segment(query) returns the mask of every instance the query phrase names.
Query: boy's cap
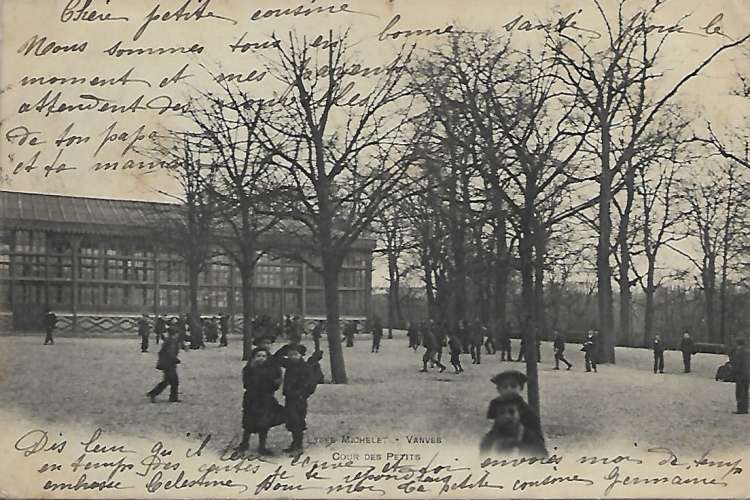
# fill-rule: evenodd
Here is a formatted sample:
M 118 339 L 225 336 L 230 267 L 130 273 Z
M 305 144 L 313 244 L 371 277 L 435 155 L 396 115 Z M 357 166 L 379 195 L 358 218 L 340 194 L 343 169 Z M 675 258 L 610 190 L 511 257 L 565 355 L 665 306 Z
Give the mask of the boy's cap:
M 507 393 L 496 398 L 491 401 L 488 411 L 487 418 L 492 420 L 496 418 L 498 408 L 514 405 L 517 406 L 522 413 L 524 408 L 528 406 L 521 395 L 516 393 Z
M 509 378 L 514 379 L 521 385 L 523 385 L 527 382 L 527 378 L 526 374 L 516 370 L 509 370 L 499 373 L 491 378 L 491 382 L 497 385 L 502 381 Z

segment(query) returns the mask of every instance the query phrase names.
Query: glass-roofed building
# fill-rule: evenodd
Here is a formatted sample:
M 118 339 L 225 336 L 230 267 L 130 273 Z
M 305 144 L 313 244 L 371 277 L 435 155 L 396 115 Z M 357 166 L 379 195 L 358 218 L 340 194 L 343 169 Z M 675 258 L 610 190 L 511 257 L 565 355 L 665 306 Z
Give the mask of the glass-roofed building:
M 58 331 L 97 334 L 134 333 L 137 317 L 144 313 L 173 315 L 187 312 L 188 285 L 185 266 L 181 258 L 156 237 L 153 229 L 166 212 L 177 209 L 177 205 L 159 203 L 0 191 L 0 332 L 41 330 L 46 307 L 59 316 Z M 264 245 L 265 252 L 255 269 L 255 314 L 279 318 L 289 314 L 310 319 L 325 317 L 322 277 L 304 263 L 280 256 L 293 254 L 283 247 L 299 240 L 275 233 Z M 342 319 L 367 320 L 370 314 L 373 239 L 359 239 L 346 257 L 340 279 L 340 312 Z M 241 282 L 236 268 L 227 257 L 217 252 L 200 276 L 199 300 L 202 315 L 226 313 L 235 318 L 234 327 L 238 328 L 241 315 Z

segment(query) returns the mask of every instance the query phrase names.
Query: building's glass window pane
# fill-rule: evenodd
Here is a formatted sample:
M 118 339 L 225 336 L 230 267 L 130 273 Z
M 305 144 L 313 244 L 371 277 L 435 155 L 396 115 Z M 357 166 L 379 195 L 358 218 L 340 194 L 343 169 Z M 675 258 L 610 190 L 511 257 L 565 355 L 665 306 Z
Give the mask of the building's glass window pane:
M 284 285 L 290 287 L 297 287 L 301 286 L 302 282 L 302 271 L 301 267 L 284 267 Z
M 322 287 L 323 285 L 322 275 L 318 273 L 310 267 L 308 265 L 307 269 L 306 284 L 307 287 Z

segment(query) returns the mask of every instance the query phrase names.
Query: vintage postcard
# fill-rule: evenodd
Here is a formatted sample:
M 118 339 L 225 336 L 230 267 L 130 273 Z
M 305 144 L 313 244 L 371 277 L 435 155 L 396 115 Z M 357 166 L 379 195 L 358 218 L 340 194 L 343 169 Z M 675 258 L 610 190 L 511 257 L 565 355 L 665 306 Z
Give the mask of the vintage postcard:
M 747 498 L 750 494 L 750 122 L 750 1 L 730 0 L 4 0 L 0 5 L 0 469 L 1 498 Z

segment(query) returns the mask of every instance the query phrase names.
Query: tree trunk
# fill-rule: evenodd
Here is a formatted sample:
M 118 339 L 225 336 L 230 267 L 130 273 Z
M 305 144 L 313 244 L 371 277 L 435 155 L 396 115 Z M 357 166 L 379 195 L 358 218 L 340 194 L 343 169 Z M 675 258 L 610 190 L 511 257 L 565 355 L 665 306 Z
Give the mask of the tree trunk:
M 535 325 L 535 300 L 531 234 L 530 222 L 521 222 L 523 234 L 519 243 L 519 250 L 521 265 L 522 287 L 522 311 L 521 322 L 522 334 L 524 341 L 526 365 L 526 373 L 528 380 L 527 390 L 528 402 L 541 421 L 536 344 Z
M 547 339 L 547 321 L 546 310 L 544 302 L 544 264 L 546 253 L 547 238 L 546 231 L 542 224 L 537 221 L 534 242 L 534 289 L 536 329 L 536 333 L 539 339 Z
M 198 293 L 199 289 L 199 273 L 198 266 L 189 262 L 188 269 L 189 299 L 190 321 L 191 336 L 190 339 L 191 347 L 197 349 L 201 342 L 202 336 L 202 327 L 199 309 Z
M 654 320 L 654 300 L 656 288 L 654 283 L 655 269 L 655 261 L 650 258 L 648 263 L 646 287 L 644 291 L 645 295 L 644 332 L 643 346 L 648 347 L 653 336 Z
M 599 328 L 601 340 L 599 362 L 604 363 L 615 363 L 615 344 L 613 323 L 612 290 L 610 262 L 610 242 L 612 229 L 611 222 L 611 191 L 612 175 L 610 165 L 610 132 L 605 120 L 601 120 L 601 136 L 602 151 L 601 160 L 599 210 L 598 216 L 599 228 L 597 251 L 597 276 Z
M 704 259 L 705 264 L 702 273 L 702 278 L 704 294 L 706 317 L 706 328 L 707 338 L 709 342 L 716 342 L 721 340 L 716 337 L 716 312 L 715 308 L 716 292 L 716 280 L 715 257 L 710 255 Z
M 242 331 L 243 345 L 242 360 L 245 361 L 249 360 L 252 349 L 253 335 L 252 325 L 253 313 L 253 270 L 249 264 L 245 264 L 241 266 L 240 272 L 242 291 L 242 306 L 243 324 Z
M 625 176 L 626 194 L 626 203 L 621 215 L 618 231 L 617 240 L 620 257 L 618 282 L 619 288 L 619 336 L 618 340 L 623 343 L 629 342 L 631 334 L 632 294 L 629 274 L 631 261 L 630 248 L 628 239 L 629 231 L 629 222 L 635 196 L 634 171 L 632 161 L 629 161 Z
M 508 282 L 510 274 L 510 258 L 507 243 L 507 219 L 502 198 L 497 192 L 495 198 L 498 210 L 497 221 L 494 228 L 494 233 L 497 256 L 494 277 L 494 283 L 495 295 L 494 299 L 495 311 L 495 319 L 497 327 L 496 334 L 496 341 L 499 345 L 501 330 L 505 336 L 511 334 L 505 330 L 507 319 L 507 298 Z
M 326 312 L 326 325 L 329 349 L 331 372 L 331 379 L 333 384 L 347 384 L 347 378 L 340 335 L 339 314 L 339 305 L 338 282 L 339 266 L 329 258 L 323 257 L 323 277 Z

